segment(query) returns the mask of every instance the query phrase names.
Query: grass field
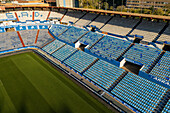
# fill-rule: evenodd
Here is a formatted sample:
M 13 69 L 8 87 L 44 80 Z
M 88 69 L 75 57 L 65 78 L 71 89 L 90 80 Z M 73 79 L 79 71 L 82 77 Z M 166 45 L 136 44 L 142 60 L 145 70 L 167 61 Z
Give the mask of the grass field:
M 97 112 L 104 113 L 110 113 L 111 111 L 89 94 L 74 83 L 61 73 L 55 69 L 50 65 L 34 53 L 28 52 L 29 53 L 24 53 L 6 57 L 0 59 L 0 113 L 57 113 L 93 113 Z

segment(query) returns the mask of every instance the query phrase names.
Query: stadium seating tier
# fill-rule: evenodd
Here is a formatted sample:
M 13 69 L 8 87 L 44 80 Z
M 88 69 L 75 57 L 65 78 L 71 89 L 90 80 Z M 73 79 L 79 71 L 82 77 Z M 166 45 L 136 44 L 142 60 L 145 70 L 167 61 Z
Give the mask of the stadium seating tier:
M 102 31 L 111 33 L 120 35 L 125 36 L 131 31 L 133 27 L 137 24 L 139 20 L 137 19 L 133 19 L 129 18 L 129 19 L 122 17 L 123 18 L 119 17 L 114 17 L 100 30 Z
M 113 90 L 112 93 L 118 97 L 132 106 L 133 106 L 140 111 L 144 113 L 145 112 L 150 112 L 148 113 L 154 112 L 154 110 L 157 106 L 164 94 L 166 93 L 167 89 L 159 85 L 141 77 L 131 73 L 128 73 L 116 86 Z
M 156 76 L 168 81 L 170 80 L 170 52 L 167 51 L 162 57 L 159 61 L 154 67 L 149 74 Z
M 53 24 L 49 29 L 56 37 L 62 33 L 69 28 L 68 27 L 68 26 L 56 24 Z
M 156 37 L 161 30 L 165 25 L 165 23 L 161 22 L 160 23 L 144 20 L 143 20 L 131 34 L 131 35 L 135 35 L 135 34 L 139 35 L 144 36 L 144 39 L 143 40 L 148 42 L 152 42 Z
M 66 44 L 62 42 L 56 39 L 57 40 L 55 40 L 49 44 L 42 48 L 43 50 L 50 54 L 51 54 L 64 45 Z
M 161 51 L 162 50 L 154 48 L 147 46 L 139 44 L 136 44 L 130 48 L 123 56 L 124 57 L 132 60 L 135 61 L 142 63 L 144 66 L 142 69 L 143 72 L 146 72 L 151 65 L 156 59 L 159 55 L 160 55 Z
M 115 84 L 115 80 L 116 82 L 117 80 L 123 73 L 124 72 L 126 71 L 122 69 L 115 66 L 114 65 L 102 60 L 98 60 L 95 64 L 90 67 L 87 71 L 84 71 L 86 72 L 82 74 L 87 77 L 102 87 L 105 87 L 103 88 L 107 89 L 112 86 L 114 82 Z
M 43 46 L 43 45 L 48 43 L 53 40 L 53 39 L 48 32 L 48 30 L 40 30 L 38 36 L 37 42 L 36 45 L 40 47 Z
M 163 109 L 161 113 L 169 113 L 170 111 L 170 98 L 169 100 Z
M 58 37 L 59 39 L 71 44 L 73 44 L 77 39 L 78 41 L 78 37 L 79 38 L 88 31 L 84 30 L 86 29 L 84 29 L 73 27 L 69 28 L 68 30 Z
M 64 61 L 64 63 L 74 69 L 80 73 L 83 72 L 87 67 L 88 69 L 88 66 L 92 64 L 97 58 L 84 52 L 80 51 L 79 51 L 74 54 L 70 56 L 72 57 L 70 57 Z
M 114 59 L 115 60 L 122 54 L 131 43 L 132 42 L 130 42 L 116 38 L 110 36 L 106 36 L 104 37 L 90 49 L 91 52 L 97 55 L 107 59 L 112 60 Z
M 63 61 L 64 60 L 72 54 L 78 50 L 73 47 L 68 45 L 65 45 L 65 46 L 61 48 L 52 54 L 52 55 L 58 59 L 58 60 Z
M 94 32 L 89 31 L 91 32 L 89 32 L 82 37 L 79 41 L 84 44 L 86 45 L 90 45 L 88 46 L 90 47 L 94 44 L 101 38 L 102 38 L 103 34 L 99 34 Z

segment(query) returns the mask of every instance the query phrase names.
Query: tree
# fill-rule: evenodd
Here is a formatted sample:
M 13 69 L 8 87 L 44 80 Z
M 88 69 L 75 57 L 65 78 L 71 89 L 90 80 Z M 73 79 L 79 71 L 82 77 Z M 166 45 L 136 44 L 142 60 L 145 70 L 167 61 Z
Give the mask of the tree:
M 103 8 L 101 9 L 105 9 L 105 5 L 106 6 L 108 10 L 109 6 L 107 2 L 104 1 L 106 0 L 79 0 L 80 6 L 80 7 L 87 8 L 99 9 Z
M 109 4 L 106 2 L 104 2 L 103 6 L 105 9 L 106 11 L 109 7 Z
M 153 14 L 158 15 L 163 15 L 164 13 L 163 9 L 162 8 L 159 8 L 155 9 Z
M 115 9 L 118 11 L 123 11 L 125 8 L 124 4 L 123 6 L 119 6 Z
M 141 9 L 134 9 L 134 13 L 140 13 L 141 11 Z
M 146 14 L 152 14 L 152 11 L 149 9 L 143 9 L 143 13 Z
M 114 10 L 114 7 L 112 6 L 111 5 L 109 9 L 111 10 Z

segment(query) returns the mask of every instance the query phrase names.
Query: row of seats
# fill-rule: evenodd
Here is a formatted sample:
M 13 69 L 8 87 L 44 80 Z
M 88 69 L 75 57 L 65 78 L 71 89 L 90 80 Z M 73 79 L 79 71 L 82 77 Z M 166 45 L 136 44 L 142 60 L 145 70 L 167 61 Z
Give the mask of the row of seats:
M 51 12 L 49 18 L 62 18 L 63 16 L 66 12 L 66 10 L 64 9 L 57 10 L 56 8 L 56 10 L 54 9 L 55 10 Z
M 157 76 L 165 80 L 170 80 L 170 52 L 167 51 L 162 57 L 159 61 L 151 71 L 150 74 L 156 76 Z
M 73 43 L 84 34 L 87 32 L 85 29 L 83 29 L 72 26 L 72 28 L 71 26 L 68 30 L 58 37 L 59 39 L 71 44 Z
M 104 37 L 90 49 L 91 52 L 97 55 L 110 60 L 114 59 L 116 60 L 127 48 L 131 43 L 132 42 L 130 42 L 116 38 L 110 36 L 106 36 Z
M 149 113 L 153 112 L 156 107 L 165 93 L 166 93 L 167 89 L 168 88 L 166 88 L 148 80 L 134 74 L 130 73 L 128 73 L 116 86 L 112 91 L 112 93 L 121 99 L 125 102 L 126 102 L 137 109 L 143 113 Z
M 40 47 L 44 46 L 44 44 L 46 44 L 53 40 L 53 39 L 49 34 L 47 29 L 43 30 L 40 30 L 38 36 L 37 42 L 36 45 Z
M 19 32 L 23 41 L 25 45 L 26 46 L 30 46 L 35 45 L 41 47 L 45 44 L 46 44 L 54 39 L 49 35 L 49 34 L 47 29 L 42 29 L 44 30 L 40 30 L 38 35 L 37 42 L 36 44 L 35 42 L 36 38 L 38 31 L 39 30 L 27 30 L 21 31 Z
M 25 42 L 23 43 L 27 46 L 30 46 L 35 45 L 34 42 L 37 34 L 37 30 L 23 30 L 25 31 L 21 31 L 19 32 L 21 36 L 23 41 Z
M 65 64 L 74 69 L 78 72 L 80 73 L 84 71 L 88 66 L 94 62 L 97 58 L 93 56 L 81 51 L 78 51 L 75 53 L 70 57 L 64 61 Z
M 64 32 L 64 31 L 68 29 L 68 26 L 57 24 L 53 24 L 49 29 L 51 32 L 52 33 L 57 37 L 58 35 Z
M 62 61 L 64 60 L 78 50 L 73 47 L 69 45 L 65 45 L 65 46 L 54 52 L 52 55 L 59 60 Z
M 103 31 L 111 33 L 120 35 L 125 36 L 131 31 L 134 26 L 138 23 L 139 19 L 126 18 L 122 17 L 123 18 L 119 17 L 114 17 L 107 23 L 109 24 L 107 24 L 100 30 Z
M 62 22 L 66 22 L 69 23 L 69 21 L 73 22 L 74 23 L 79 20 L 79 18 L 83 16 L 85 13 L 86 12 L 76 11 L 68 11 L 62 20 Z
M 142 21 L 137 27 L 131 34 L 134 35 L 136 34 L 144 36 L 144 40 L 143 38 L 144 41 L 152 42 L 156 37 L 161 30 L 165 25 L 165 23 L 163 22 L 157 23 L 159 22 L 155 22 L 144 20 L 142 20 Z
M 170 113 L 170 98 L 167 103 L 164 108 L 163 107 L 162 113 Z
M 80 39 L 79 41 L 85 44 L 86 45 L 90 45 L 87 47 L 90 47 L 100 39 L 103 35 L 104 34 L 101 34 L 93 32 L 89 31 L 91 32 L 89 32 Z
M 97 16 L 97 14 L 89 13 L 87 13 L 83 18 L 79 20 L 79 21 L 75 24 L 83 26 L 84 25 L 88 25 L 90 22 L 90 25 L 94 25 L 101 29 L 101 31 L 107 32 L 120 35 L 125 36 L 132 30 L 131 36 L 136 34 L 144 36 L 144 41 L 152 42 L 156 37 L 161 30 L 162 30 L 166 23 L 164 22 L 159 22 L 143 20 L 142 21 L 134 30 L 131 28 L 135 27 L 140 20 L 139 19 L 127 18 L 122 17 L 122 18 L 117 16 L 113 16 L 111 20 L 105 25 L 104 24 L 105 22 L 111 18 L 111 16 L 105 15 L 101 15 L 96 18 L 92 23 L 91 20 Z M 170 27 L 165 30 L 165 31 L 160 37 L 158 40 L 159 41 L 170 41 L 170 39 L 168 39 L 169 33 L 168 33 Z M 68 12 L 68 16 L 69 14 L 71 12 Z M 74 19 L 73 22 L 75 22 Z M 67 18 L 67 13 L 66 16 Z M 72 17 L 74 17 L 73 15 Z M 108 19 L 105 19 L 106 18 Z
M 93 25 L 100 29 L 102 27 L 103 27 L 106 22 L 110 20 L 109 19 L 113 18 L 112 17 L 107 15 L 102 15 L 98 16 L 92 23 L 89 24 L 92 25 Z
M 58 39 L 55 40 L 49 44 L 43 47 L 42 49 L 48 53 L 51 54 L 61 47 L 65 45 L 66 44 L 62 42 L 57 40 Z
M 22 45 L 17 33 L 15 32 L 8 32 L 4 33 L 0 33 L 0 51 L 6 50 L 9 49 L 17 48 L 22 47 Z
M 130 48 L 123 56 L 124 57 L 132 60 L 135 61 L 142 63 L 144 65 L 145 65 L 142 69 L 143 72 L 146 72 L 147 70 L 156 59 L 159 55 L 161 52 L 161 50 L 159 49 L 154 48 L 146 46 L 140 44 L 136 44 Z
M 45 44 L 48 43 L 54 39 L 49 35 L 49 34 L 47 29 L 43 30 L 40 30 L 37 41 L 37 43 L 35 43 L 37 32 L 39 30 L 29 30 L 19 31 L 20 34 L 23 41 L 26 47 L 27 46 L 31 46 L 33 45 L 41 47 Z M 8 32 L 4 33 L 1 33 L 0 36 L 0 48 L 1 48 L 0 50 L 4 50 L 16 48 L 22 47 L 22 44 L 18 35 L 17 32 Z
M 170 42 L 170 24 L 163 33 L 158 39 L 158 41 L 163 41 L 161 42 L 168 41 Z
M 98 15 L 94 13 L 87 13 L 86 15 L 77 22 L 75 24 L 80 26 L 84 26 L 89 24 L 93 21 L 92 20 Z
M 122 75 L 123 71 L 124 72 L 126 71 L 113 65 L 103 60 L 98 60 L 95 64 L 91 66 L 88 70 L 83 73 L 83 75 L 87 77 L 93 81 L 94 82 L 98 84 L 102 87 L 106 89 L 108 89 L 112 84 L 116 82 L 118 78 Z

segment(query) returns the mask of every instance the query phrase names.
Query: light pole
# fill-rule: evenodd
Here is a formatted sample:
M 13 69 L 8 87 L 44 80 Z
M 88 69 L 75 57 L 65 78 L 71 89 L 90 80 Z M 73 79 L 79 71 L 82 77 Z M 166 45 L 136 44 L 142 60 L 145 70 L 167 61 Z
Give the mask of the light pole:
M 121 11 L 122 13 L 123 7 L 123 0 L 122 0 L 122 4 Z
M 107 10 L 107 0 L 106 0 L 105 5 L 105 10 Z
M 114 9 L 114 0 L 113 1 L 113 11 Z
M 155 0 L 154 1 L 153 13 L 154 13 L 155 9 Z

